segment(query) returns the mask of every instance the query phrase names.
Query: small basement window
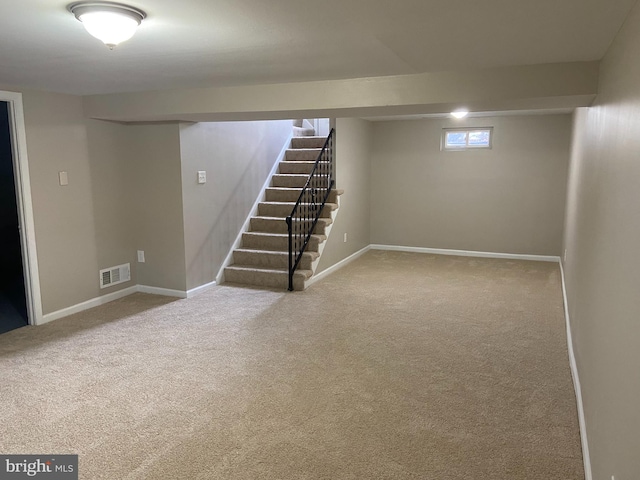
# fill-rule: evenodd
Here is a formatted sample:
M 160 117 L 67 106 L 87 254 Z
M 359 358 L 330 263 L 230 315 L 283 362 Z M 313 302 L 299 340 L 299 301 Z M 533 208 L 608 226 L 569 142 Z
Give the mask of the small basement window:
M 492 148 L 492 127 L 481 128 L 468 128 L 444 129 L 442 135 L 441 150 L 454 151 L 473 149 Z

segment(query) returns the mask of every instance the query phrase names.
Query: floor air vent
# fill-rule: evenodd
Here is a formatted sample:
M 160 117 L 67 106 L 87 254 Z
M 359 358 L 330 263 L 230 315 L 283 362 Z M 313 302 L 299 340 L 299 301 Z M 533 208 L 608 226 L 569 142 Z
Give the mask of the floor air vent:
M 100 270 L 100 288 L 103 288 L 115 285 L 121 283 L 126 282 L 130 280 L 130 264 L 129 263 L 121 265 L 115 267 L 111 267 L 106 269 Z

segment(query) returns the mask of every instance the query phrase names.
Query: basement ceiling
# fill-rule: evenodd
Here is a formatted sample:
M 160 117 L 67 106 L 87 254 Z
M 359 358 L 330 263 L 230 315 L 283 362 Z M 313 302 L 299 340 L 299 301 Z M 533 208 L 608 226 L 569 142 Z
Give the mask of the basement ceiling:
M 602 58 L 636 0 L 321 0 L 131 0 L 130 4 L 146 11 L 148 16 L 134 37 L 111 51 L 84 31 L 83 26 L 66 10 L 67 2 L 56 0 L 1 0 L 0 5 L 0 85 L 85 95 L 179 88 L 279 83 L 394 75 L 515 65 L 598 60 Z

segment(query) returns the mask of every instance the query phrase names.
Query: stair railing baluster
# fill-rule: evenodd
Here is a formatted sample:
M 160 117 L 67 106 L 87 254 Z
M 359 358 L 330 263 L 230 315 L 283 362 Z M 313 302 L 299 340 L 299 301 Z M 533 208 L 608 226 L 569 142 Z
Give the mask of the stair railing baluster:
M 289 269 L 288 290 L 292 291 L 294 287 L 294 272 L 298 267 L 310 240 L 321 213 L 335 184 L 334 171 L 334 129 L 332 129 L 322 149 L 290 215 L 286 219 L 288 230 Z

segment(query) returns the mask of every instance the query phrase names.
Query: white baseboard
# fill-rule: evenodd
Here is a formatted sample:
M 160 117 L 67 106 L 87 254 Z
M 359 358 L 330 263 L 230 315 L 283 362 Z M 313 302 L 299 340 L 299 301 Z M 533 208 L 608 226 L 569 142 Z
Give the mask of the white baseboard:
M 208 283 L 192 289 L 188 290 L 186 293 L 187 298 L 191 298 L 198 295 L 199 294 L 206 290 L 215 286 L 216 286 L 216 282 L 214 281 L 209 283 Z
M 166 296 L 170 297 L 183 298 L 187 298 L 188 293 L 185 291 L 169 289 L 149 286 L 141 285 L 137 285 L 137 292 L 155 295 Z
M 120 299 L 135 293 L 142 293 L 158 295 L 181 298 L 187 298 L 195 295 L 201 291 L 215 285 L 215 281 L 211 283 L 198 287 L 187 292 L 178 290 L 167 289 L 142 285 L 135 285 L 112 293 L 97 297 L 75 305 L 44 315 L 41 321 L 36 325 L 41 325 L 77 313 Z
M 585 480 L 593 480 L 588 442 L 586 430 L 586 424 L 581 387 L 574 351 L 569 312 L 563 264 L 559 262 L 560 265 L 565 318 L 566 324 L 567 340 L 570 364 L 577 404 L 580 431 L 584 466 L 585 474 Z
M 42 317 L 42 321 L 38 322 L 38 325 L 42 325 L 49 322 L 77 313 L 93 308 L 130 295 L 138 291 L 138 286 L 131 286 L 131 287 L 98 297 L 89 300 L 51 313 L 46 314 Z
M 423 253 L 441 255 L 461 256 L 487 258 L 509 259 L 551 262 L 560 262 L 560 256 L 549 256 L 518 254 L 487 252 L 442 249 L 389 245 L 371 244 L 316 275 L 315 273 L 304 285 L 309 286 L 336 271 L 370 250 L 396 251 L 414 253 Z
M 328 268 L 317 274 L 314 274 L 310 279 L 305 282 L 305 287 L 308 287 L 321 280 L 327 276 L 342 268 L 348 264 L 355 260 L 364 254 L 371 249 L 371 246 L 367 246 Z
M 518 254 L 489 252 L 471 251 L 461 250 L 443 249 L 415 247 L 373 244 L 369 247 L 374 250 L 397 251 L 403 252 L 422 253 L 442 255 L 463 256 L 486 258 L 513 259 L 516 260 L 525 260 L 551 262 L 560 262 L 560 256 L 548 256 L 538 255 Z

